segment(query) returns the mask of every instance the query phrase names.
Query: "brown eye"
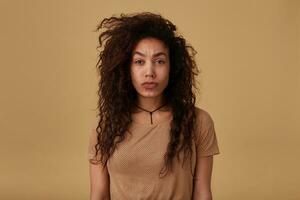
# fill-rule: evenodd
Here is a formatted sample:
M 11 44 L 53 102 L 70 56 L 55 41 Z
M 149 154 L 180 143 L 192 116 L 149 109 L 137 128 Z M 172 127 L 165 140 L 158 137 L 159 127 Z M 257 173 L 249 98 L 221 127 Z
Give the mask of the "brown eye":
M 164 64 L 166 62 L 163 60 L 158 60 L 159 65 L 160 64 Z
M 141 60 L 137 60 L 133 63 L 138 64 L 142 64 L 143 61 Z

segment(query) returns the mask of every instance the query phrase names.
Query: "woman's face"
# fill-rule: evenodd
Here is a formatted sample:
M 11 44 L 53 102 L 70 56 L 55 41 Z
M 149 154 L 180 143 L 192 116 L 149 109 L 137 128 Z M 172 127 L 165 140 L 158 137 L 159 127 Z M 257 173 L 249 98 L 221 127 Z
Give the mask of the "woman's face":
M 143 97 L 157 97 L 161 95 L 168 84 L 169 78 L 170 65 L 169 60 L 169 53 L 168 49 L 163 42 L 157 39 L 153 38 L 146 38 L 141 40 L 140 40 L 133 50 L 131 58 L 130 72 L 132 83 L 138 94 Z M 152 82 L 148 85 L 147 82 Z

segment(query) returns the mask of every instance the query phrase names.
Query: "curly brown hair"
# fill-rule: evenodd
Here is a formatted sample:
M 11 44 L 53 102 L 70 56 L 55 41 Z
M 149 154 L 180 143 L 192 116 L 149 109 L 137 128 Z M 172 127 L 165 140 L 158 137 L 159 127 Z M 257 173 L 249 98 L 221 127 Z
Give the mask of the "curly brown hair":
M 196 116 L 195 107 L 195 93 L 194 89 L 198 90 L 195 75 L 199 74 L 194 57 L 196 52 L 192 46 L 187 44 L 186 40 L 176 32 L 176 26 L 168 20 L 164 18 L 159 14 L 148 12 L 140 12 L 142 13 L 120 14 L 120 17 L 113 16 L 109 18 L 105 18 L 97 25 L 96 32 L 103 28 L 107 29 L 98 36 L 99 44 L 97 49 L 104 47 L 99 54 L 99 59 L 96 65 L 100 77 L 98 93 L 99 97 L 97 107 L 99 119 L 97 129 L 97 144 L 95 145 L 96 155 L 100 154 L 100 160 L 96 160 L 96 163 L 101 162 L 105 167 L 108 160 L 113 153 L 118 143 L 122 142 L 125 137 L 125 133 L 132 121 L 131 112 L 137 97 L 137 93 L 132 84 L 130 74 L 131 55 L 134 47 L 141 39 L 148 37 L 159 39 L 168 47 L 170 63 L 169 82 L 164 91 L 164 95 L 172 110 L 173 118 L 171 122 L 170 139 L 164 158 L 166 172 L 172 169 L 172 162 L 175 156 L 180 160 L 179 154 L 182 150 L 184 153 L 183 163 L 192 156 L 192 141 L 194 137 Z M 163 168 L 159 173 L 163 175 Z M 89 161 L 95 163 L 92 159 Z

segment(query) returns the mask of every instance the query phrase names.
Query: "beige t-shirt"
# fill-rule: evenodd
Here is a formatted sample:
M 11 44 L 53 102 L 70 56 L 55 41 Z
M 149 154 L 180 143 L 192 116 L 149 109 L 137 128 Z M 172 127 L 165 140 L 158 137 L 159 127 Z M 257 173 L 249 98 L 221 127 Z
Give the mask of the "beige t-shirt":
M 173 163 L 173 172 L 169 171 L 167 175 L 159 179 L 159 173 L 165 163 L 163 157 L 166 151 L 169 140 L 170 124 L 172 117 L 157 124 L 142 124 L 134 121 L 128 130 L 133 134 L 128 134 L 123 142 L 119 143 L 111 158 L 108 160 L 107 167 L 110 179 L 110 192 L 111 200 L 139 200 L 143 199 L 152 200 L 184 200 L 191 199 L 193 190 L 193 181 L 197 157 L 198 158 L 205 156 L 215 155 L 220 153 L 214 127 L 214 123 L 208 112 L 200 108 L 196 107 L 197 123 L 196 127 L 197 133 L 197 138 L 194 142 L 192 147 L 193 151 L 192 162 L 186 161 L 182 169 L 182 163 L 179 163 L 176 156 Z M 93 128 L 88 149 L 88 159 L 94 158 L 94 146 L 96 143 L 96 132 Z M 181 152 L 181 159 L 183 155 Z

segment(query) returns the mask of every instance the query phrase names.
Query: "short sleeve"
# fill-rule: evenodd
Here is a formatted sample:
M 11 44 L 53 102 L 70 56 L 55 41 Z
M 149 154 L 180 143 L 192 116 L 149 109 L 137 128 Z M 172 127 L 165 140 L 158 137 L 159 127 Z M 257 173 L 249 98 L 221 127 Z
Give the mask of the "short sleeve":
M 97 133 L 95 128 L 92 128 L 90 131 L 89 138 L 88 149 L 87 156 L 88 160 L 96 158 L 95 157 L 95 153 L 96 151 L 95 146 L 97 143 Z
M 208 112 L 202 109 L 198 108 L 196 112 L 197 116 L 197 122 L 198 122 L 196 130 L 196 142 L 195 140 L 197 157 L 201 157 L 215 155 L 220 154 L 218 143 L 214 126 L 214 122 L 212 118 Z

